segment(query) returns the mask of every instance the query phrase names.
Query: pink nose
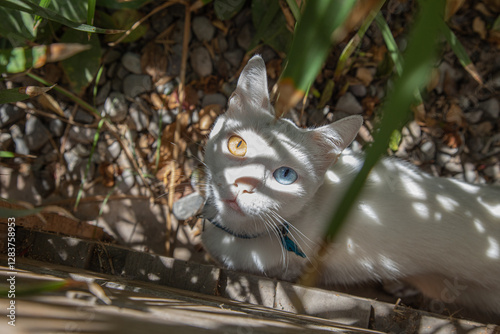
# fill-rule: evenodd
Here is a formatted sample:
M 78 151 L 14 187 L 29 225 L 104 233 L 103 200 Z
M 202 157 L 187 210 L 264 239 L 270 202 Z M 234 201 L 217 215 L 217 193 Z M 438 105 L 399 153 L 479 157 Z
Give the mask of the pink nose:
M 236 186 L 237 187 L 239 191 L 250 193 L 253 192 L 259 183 L 257 179 L 249 177 L 240 177 L 234 181 L 234 186 Z

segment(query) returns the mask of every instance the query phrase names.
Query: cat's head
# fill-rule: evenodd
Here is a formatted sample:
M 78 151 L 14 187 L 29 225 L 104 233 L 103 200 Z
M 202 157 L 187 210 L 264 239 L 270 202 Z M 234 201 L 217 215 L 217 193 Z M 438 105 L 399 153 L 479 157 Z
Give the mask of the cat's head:
M 362 123 L 361 116 L 351 116 L 331 124 L 314 129 L 300 129 L 287 119 L 276 119 L 269 98 L 265 64 L 260 56 L 254 56 L 248 63 L 241 74 L 235 91 L 230 99 L 227 112 L 218 118 L 210 134 L 205 151 L 205 161 L 207 169 L 208 204 L 214 212 L 212 218 L 225 228 L 235 233 L 258 234 L 267 230 L 263 221 L 278 221 L 277 214 L 285 219 L 289 219 L 302 210 L 309 202 L 323 182 L 326 171 L 339 155 L 354 139 Z

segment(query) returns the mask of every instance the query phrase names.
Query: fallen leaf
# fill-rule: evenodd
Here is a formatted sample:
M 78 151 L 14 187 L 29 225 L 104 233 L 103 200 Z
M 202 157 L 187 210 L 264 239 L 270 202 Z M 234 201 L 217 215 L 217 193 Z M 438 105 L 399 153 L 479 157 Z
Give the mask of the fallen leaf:
M 38 97 L 38 101 L 44 108 L 52 111 L 62 117 L 65 117 L 64 113 L 58 102 L 50 95 L 43 93 Z
M 373 77 L 372 70 L 368 68 L 364 67 L 361 67 L 357 69 L 356 73 L 356 77 L 360 80 L 362 81 L 362 82 L 365 86 L 369 86 L 372 81 L 373 81 Z
M 472 26 L 473 31 L 479 34 L 481 38 L 482 39 L 486 39 L 487 33 L 486 29 L 486 25 L 484 21 L 478 16 L 474 18 Z
M 446 1 L 445 14 L 445 21 L 447 21 L 461 8 L 465 1 L 466 0 L 448 0 Z
M 464 119 L 463 111 L 461 109 L 458 105 L 453 103 L 448 110 L 445 117 L 447 122 L 457 124 L 455 125 L 462 126 Z

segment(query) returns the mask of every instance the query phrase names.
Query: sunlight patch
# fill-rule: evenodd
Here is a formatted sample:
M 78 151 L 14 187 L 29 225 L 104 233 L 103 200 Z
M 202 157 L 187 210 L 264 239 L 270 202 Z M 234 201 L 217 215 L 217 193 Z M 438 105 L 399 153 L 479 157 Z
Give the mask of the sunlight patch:
M 475 220 L 474 218 L 474 223 L 475 227 L 479 233 L 484 233 L 485 231 L 485 229 L 481 221 L 476 218 Z
M 450 212 L 454 210 L 458 205 L 458 202 L 457 202 L 449 197 L 441 195 L 436 195 L 436 199 L 441 205 L 445 210 Z
M 363 213 L 380 225 L 382 224 L 380 219 L 375 211 L 372 206 L 365 203 L 361 203 L 359 206 L 359 207 Z
M 484 207 L 489 211 L 492 216 L 500 218 L 500 205 L 491 205 L 487 203 L 485 203 L 481 197 L 478 197 L 477 201 Z
M 411 178 L 405 175 L 401 177 L 401 182 L 406 190 L 409 194 L 412 197 L 420 200 L 424 200 L 428 198 L 427 197 L 425 190 L 415 181 Z
M 338 177 L 336 173 L 331 170 L 327 170 L 326 175 L 327 178 L 334 183 L 339 183 L 341 181 L 339 177 Z
M 499 259 L 500 257 L 500 248 L 498 243 L 497 240 L 492 237 L 488 237 L 489 247 L 486 253 L 486 255 L 490 258 L 495 259 Z
M 454 179 L 450 179 L 450 181 L 459 187 L 466 192 L 470 193 L 471 194 L 475 194 L 479 192 L 480 188 L 479 186 L 462 182 Z
M 416 202 L 412 204 L 414 211 L 416 212 L 418 216 L 424 219 L 429 219 L 430 215 L 428 206 L 425 204 Z

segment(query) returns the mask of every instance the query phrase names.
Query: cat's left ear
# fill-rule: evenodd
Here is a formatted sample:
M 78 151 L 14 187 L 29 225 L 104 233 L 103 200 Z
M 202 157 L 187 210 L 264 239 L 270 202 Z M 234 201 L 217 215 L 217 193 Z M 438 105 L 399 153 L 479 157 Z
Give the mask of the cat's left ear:
M 356 136 L 363 123 L 363 117 L 355 115 L 344 118 L 328 125 L 323 126 L 316 129 L 312 130 L 313 139 L 320 148 L 319 154 L 324 156 L 318 159 L 324 161 L 324 169 L 328 168 L 331 163 L 337 160 L 337 158 L 343 150 L 349 146 Z
M 249 105 L 258 110 L 264 110 L 272 113 L 272 110 L 270 102 L 267 81 L 267 76 L 265 64 L 260 55 L 255 55 L 250 59 L 240 75 L 237 86 L 230 101 L 230 108 L 232 103 L 241 106 L 242 103 Z

